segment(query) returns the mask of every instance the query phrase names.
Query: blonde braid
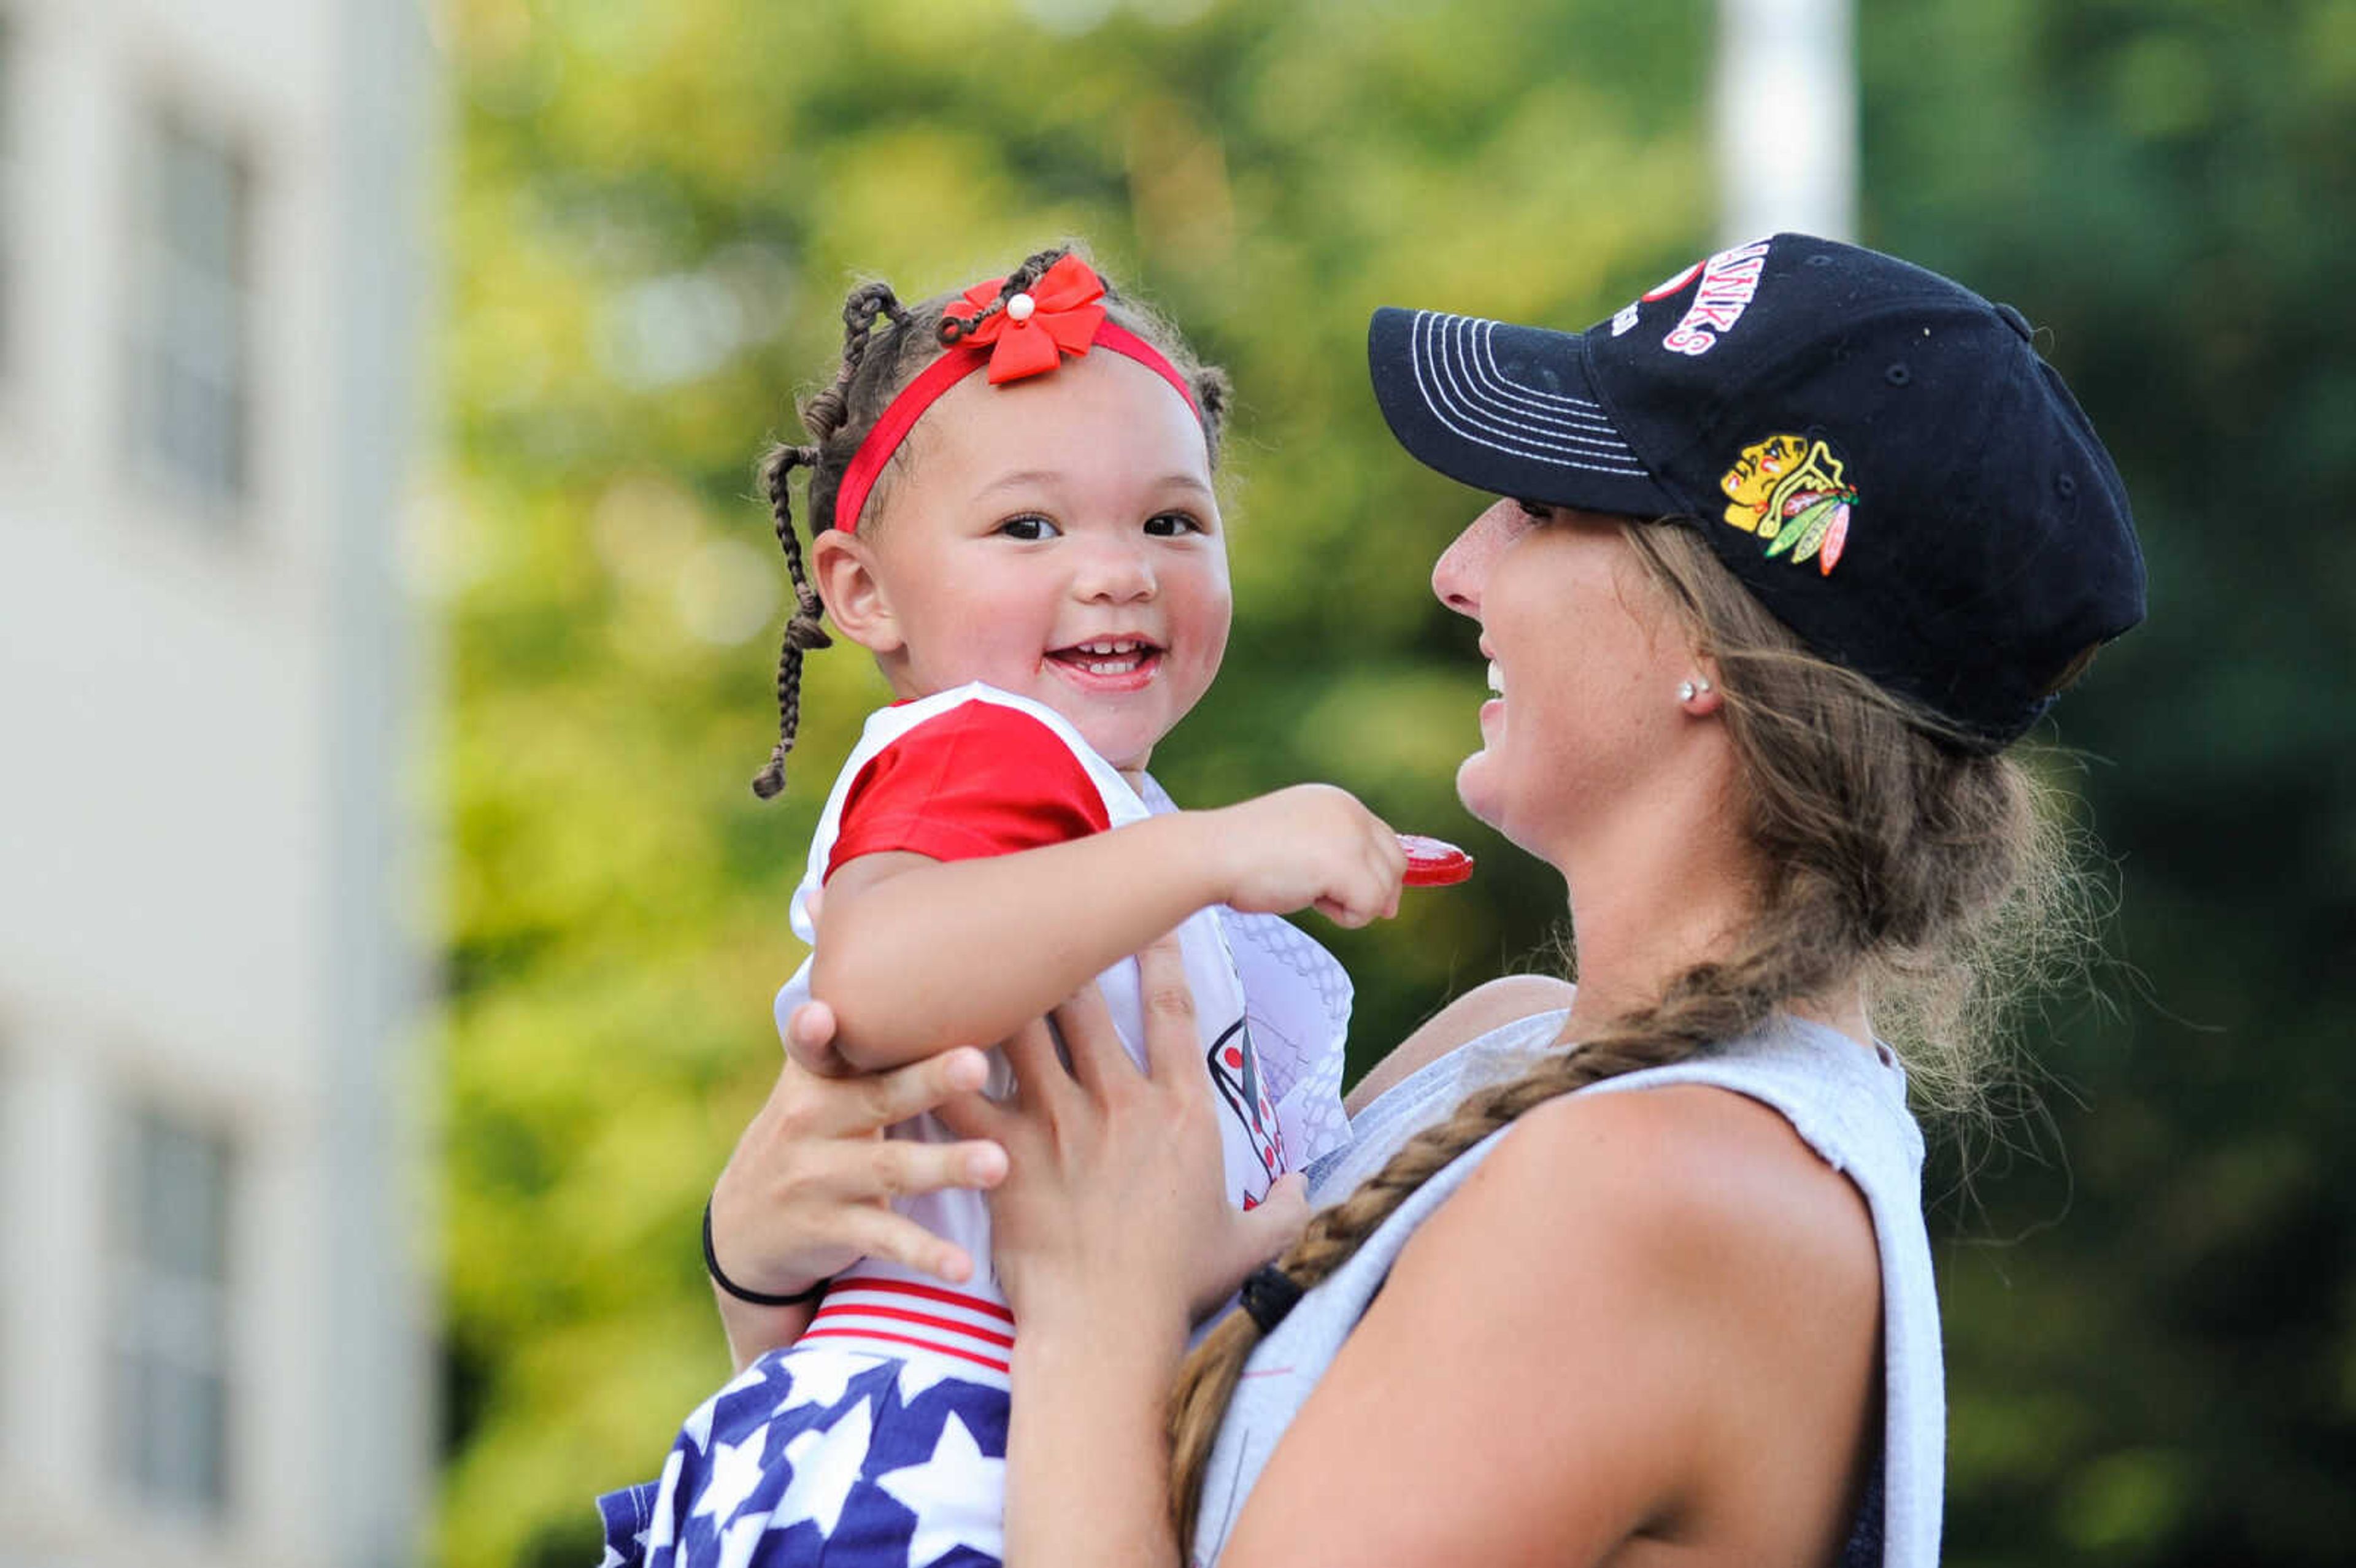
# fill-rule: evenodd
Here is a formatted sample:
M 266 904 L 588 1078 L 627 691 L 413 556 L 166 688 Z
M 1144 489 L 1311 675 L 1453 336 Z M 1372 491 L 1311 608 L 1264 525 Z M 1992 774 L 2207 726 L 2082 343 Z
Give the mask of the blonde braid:
M 1813 882 L 1756 927 L 1747 948 L 1725 959 L 1696 965 L 1674 981 L 1657 1003 L 1619 1019 L 1594 1037 L 1548 1054 L 1522 1076 L 1470 1095 L 1448 1119 L 1417 1135 L 1348 1197 L 1315 1215 L 1302 1237 L 1276 1265 L 1303 1291 L 1337 1271 L 1413 1192 L 1465 1152 L 1539 1104 L 1612 1077 L 1677 1062 L 1757 1029 L 1785 997 L 1828 987 L 1853 960 L 1854 940 L 1844 942 L 1839 900 L 1829 887 Z M 1264 1332 L 1249 1313 L 1234 1310 L 1205 1338 L 1182 1368 L 1170 1400 L 1168 1427 L 1173 1455 L 1173 1526 L 1189 1552 L 1210 1449 L 1246 1361 Z

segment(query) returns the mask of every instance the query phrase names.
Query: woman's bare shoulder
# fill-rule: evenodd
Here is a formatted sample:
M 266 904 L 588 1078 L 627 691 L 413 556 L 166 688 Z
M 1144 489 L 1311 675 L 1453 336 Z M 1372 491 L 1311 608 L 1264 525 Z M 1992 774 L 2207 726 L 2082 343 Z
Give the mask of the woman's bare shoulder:
M 1421 1224 L 1269 1467 L 1236 1542 L 1238 1563 L 1312 1515 L 1363 1561 L 1604 1561 L 1633 1536 L 1699 1548 L 1697 1562 L 1803 1560 L 1841 1519 L 1871 1400 L 1879 1289 L 1872 1231 L 1861 1200 L 1769 1110 L 1721 1090 L 1683 1087 L 1552 1101 L 1526 1114 L 1469 1179 Z
M 1833 1298 L 1878 1302 L 1879 1268 L 1869 1209 L 1855 1185 L 1815 1153 L 1779 1111 L 1736 1092 L 1707 1085 L 1681 1084 L 1636 1092 L 1566 1095 L 1526 1112 L 1465 1189 L 1469 1221 L 1505 1227 L 1504 1241 L 1575 1268 L 1599 1241 L 1635 1250 L 1662 1270 L 1661 1283 L 1671 1287 L 1698 1272 L 1732 1289 L 1717 1299 L 1744 1302 L 1752 1312 L 1779 1292 L 1795 1307 Z M 1589 1223 L 1580 1234 L 1539 1222 L 1539 1215 L 1575 1209 Z

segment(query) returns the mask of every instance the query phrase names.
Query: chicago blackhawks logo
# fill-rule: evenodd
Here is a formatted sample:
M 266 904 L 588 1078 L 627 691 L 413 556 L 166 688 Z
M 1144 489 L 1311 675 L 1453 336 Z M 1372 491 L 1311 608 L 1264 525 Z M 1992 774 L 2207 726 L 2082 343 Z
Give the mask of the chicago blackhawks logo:
M 1289 1169 L 1281 1130 L 1260 1078 L 1258 1057 L 1246 1021 L 1240 1018 L 1220 1035 L 1207 1054 L 1210 1074 L 1228 1109 L 1237 1119 L 1266 1176 L 1258 1188 L 1264 1194 L 1267 1180 Z M 1242 1206 L 1248 1209 L 1257 1205 L 1258 1193 L 1247 1193 Z
M 1844 482 L 1844 465 L 1823 441 L 1780 432 L 1745 447 L 1719 483 L 1730 502 L 1724 512 L 1724 522 L 1762 539 L 1768 558 L 1787 556 L 1795 564 L 1815 560 L 1821 575 L 1829 575 L 1840 559 L 1858 492 Z

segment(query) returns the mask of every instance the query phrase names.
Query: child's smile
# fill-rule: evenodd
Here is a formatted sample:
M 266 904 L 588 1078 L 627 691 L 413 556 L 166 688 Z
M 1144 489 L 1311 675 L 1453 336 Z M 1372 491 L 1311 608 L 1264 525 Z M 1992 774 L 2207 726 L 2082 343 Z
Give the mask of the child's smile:
M 1142 638 L 1096 639 L 1075 646 L 1051 651 L 1048 658 L 1063 674 L 1084 691 L 1127 691 L 1142 689 L 1151 680 L 1162 655 L 1159 647 Z
M 873 651 L 901 697 L 922 696 L 979 680 L 1044 703 L 1069 720 L 1105 759 L 1124 769 L 1143 766 L 1154 744 L 1202 697 L 1222 657 L 1232 610 L 1224 540 L 1204 437 L 1191 408 L 1153 372 L 1113 353 L 1068 359 L 1052 374 L 995 387 L 976 375 L 942 396 L 908 436 L 898 473 L 868 507 L 867 533 L 821 549 L 855 550 L 865 570 L 827 588 L 830 610 L 844 632 Z

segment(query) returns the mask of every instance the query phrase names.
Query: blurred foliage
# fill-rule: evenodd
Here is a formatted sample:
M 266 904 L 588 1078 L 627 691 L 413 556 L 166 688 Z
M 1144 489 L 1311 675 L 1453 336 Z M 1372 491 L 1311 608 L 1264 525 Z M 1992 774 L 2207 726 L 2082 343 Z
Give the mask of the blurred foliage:
M 2340 2 L 1900 0 L 1864 6 L 1864 184 L 1869 239 L 2022 304 L 2118 455 L 2135 497 L 2150 571 L 2152 623 L 2103 656 L 2062 718 L 2125 893 L 2113 939 L 2124 1025 L 2070 1019 L 2042 1057 L 2056 1127 L 2040 1164 L 1985 1167 L 1944 1273 L 1953 1397 L 1950 1561 L 1963 1568 L 1996 1563 L 2229 1564 L 2347 1563 L 2356 1533 L 2356 1082 L 2349 1046 L 2356 986 L 2356 540 L 2346 525 L 2356 463 L 2356 313 L 2345 298 L 2343 225 L 2356 218 L 2356 8 Z
M 776 1069 L 767 998 L 800 955 L 783 917 L 819 795 L 882 685 L 851 650 L 812 659 L 791 791 L 766 808 L 745 787 L 772 738 L 769 685 L 784 580 L 749 465 L 766 435 L 796 432 L 792 397 L 831 374 L 841 291 L 880 274 L 913 295 L 961 285 L 1070 234 L 1233 371 L 1242 397 L 1226 472 L 1239 613 L 1224 677 L 1156 760 L 1178 797 L 1211 805 L 1303 777 L 1344 783 L 1395 820 L 1467 842 L 1483 875 L 1373 932 L 1326 934 L 1359 979 L 1359 1066 L 1450 993 L 1537 954 L 1560 911 L 1559 881 L 1464 818 L 1450 786 L 1482 689 L 1470 630 L 1430 600 L 1426 564 L 1475 500 L 1399 454 L 1364 389 L 1362 330 L 1376 304 L 1421 304 L 1580 326 L 1708 246 L 1708 5 L 1579 0 L 443 0 L 434 18 L 458 97 L 448 219 L 447 464 L 420 560 L 449 618 L 452 698 L 442 754 L 455 847 L 448 1049 L 447 1470 L 440 1555 L 453 1568 L 589 1561 L 593 1492 L 655 1474 L 676 1421 L 727 1372 L 695 1247 L 696 1208 Z M 2334 276 L 2356 150 L 2356 9 L 2332 0 L 2224 5 L 2198 0 L 1875 0 L 1862 7 L 1866 238 L 2022 304 L 2111 440 L 2137 498 L 2152 568 L 2154 624 L 2106 656 L 2064 710 L 2099 830 L 2122 864 L 2114 1015 L 2081 1008 L 2040 1033 L 2054 1131 L 1977 1174 L 1943 1221 L 1954 1403 L 1951 1560 L 1960 1564 L 2339 1563 L 2356 1523 L 2356 1206 L 2343 1022 L 2356 1001 L 2356 765 L 2351 535 L 2338 520 L 2356 475 L 2356 321 Z

